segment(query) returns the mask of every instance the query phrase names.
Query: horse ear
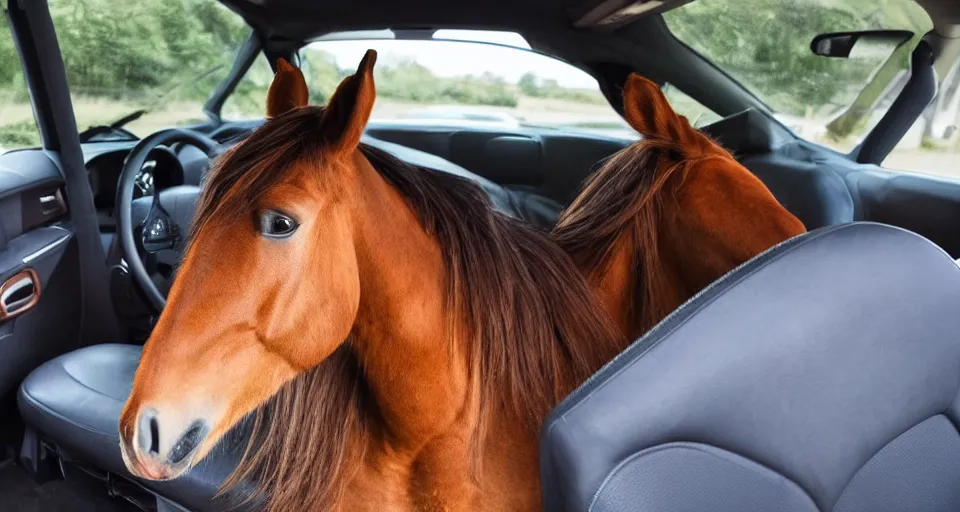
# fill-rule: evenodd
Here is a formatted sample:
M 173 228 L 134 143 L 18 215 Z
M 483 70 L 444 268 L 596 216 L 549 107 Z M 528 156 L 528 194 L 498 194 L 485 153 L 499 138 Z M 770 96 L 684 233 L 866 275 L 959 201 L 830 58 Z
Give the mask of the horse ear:
M 340 84 L 331 98 L 323 114 L 324 131 L 329 134 L 328 142 L 334 151 L 351 151 L 359 145 L 361 137 L 372 111 L 376 94 L 373 74 L 373 70 L 377 55 L 373 49 L 367 51 L 360 63 L 356 73 L 344 79 Z
M 623 89 L 624 112 L 627 122 L 645 138 L 670 140 L 680 143 L 695 143 L 695 131 L 690 125 L 687 119 L 674 111 L 659 86 L 655 83 L 635 73 L 631 73 Z
M 307 86 L 302 72 L 281 57 L 277 63 L 277 71 L 267 94 L 266 111 L 267 117 L 273 117 L 294 109 L 308 104 L 309 96 Z

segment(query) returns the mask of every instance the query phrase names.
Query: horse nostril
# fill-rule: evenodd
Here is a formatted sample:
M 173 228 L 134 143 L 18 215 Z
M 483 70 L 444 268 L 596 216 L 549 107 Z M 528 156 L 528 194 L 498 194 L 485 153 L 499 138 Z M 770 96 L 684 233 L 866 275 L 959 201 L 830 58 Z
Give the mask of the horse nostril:
M 159 434 L 158 429 L 159 429 L 157 421 L 155 417 L 150 419 L 150 427 L 151 443 L 149 449 L 149 453 L 153 454 L 157 454 L 159 449 Z
M 138 444 L 141 451 L 155 456 L 159 450 L 159 425 L 157 419 L 157 412 L 153 409 L 146 409 L 140 416 L 138 432 Z
M 168 462 L 171 464 L 177 464 L 183 461 L 189 455 L 194 452 L 199 445 L 206 437 L 209 430 L 205 422 L 198 420 L 193 423 L 174 445 L 168 456 Z

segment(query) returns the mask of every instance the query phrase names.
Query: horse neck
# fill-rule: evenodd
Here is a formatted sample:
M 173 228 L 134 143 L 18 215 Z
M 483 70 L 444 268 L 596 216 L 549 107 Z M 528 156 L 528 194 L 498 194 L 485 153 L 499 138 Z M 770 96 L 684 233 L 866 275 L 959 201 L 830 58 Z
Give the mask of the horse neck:
M 384 421 L 387 435 L 395 450 L 416 449 L 424 442 L 452 424 L 466 401 L 466 357 L 457 357 L 456 346 L 451 349 L 448 313 L 444 295 L 445 268 L 439 243 L 426 233 L 404 198 L 383 179 L 363 156 L 358 153 L 354 157 L 357 166 L 360 192 L 355 225 L 361 296 L 354 332 L 353 347 Z

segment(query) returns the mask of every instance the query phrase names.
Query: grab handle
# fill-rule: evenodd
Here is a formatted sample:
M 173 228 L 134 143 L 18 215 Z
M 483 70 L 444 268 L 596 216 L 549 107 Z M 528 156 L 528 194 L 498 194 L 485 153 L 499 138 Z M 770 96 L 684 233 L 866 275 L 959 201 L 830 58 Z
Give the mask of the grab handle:
M 24 313 L 36 306 L 40 297 L 40 281 L 34 269 L 27 269 L 18 273 L 0 285 L 0 323 Z

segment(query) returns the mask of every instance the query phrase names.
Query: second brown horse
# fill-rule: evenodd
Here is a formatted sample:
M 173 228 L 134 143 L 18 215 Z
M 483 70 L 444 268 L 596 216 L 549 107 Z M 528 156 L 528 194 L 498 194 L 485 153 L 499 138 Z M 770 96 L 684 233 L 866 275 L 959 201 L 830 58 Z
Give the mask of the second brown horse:
M 806 231 L 802 223 L 776 200 L 766 186 L 722 147 L 689 124 L 686 118 L 675 113 L 658 85 L 633 73 L 623 88 L 624 116 L 643 138 L 616 154 L 588 179 L 582 191 L 563 213 L 551 236 L 572 257 L 629 341 L 636 339 L 688 299 L 727 272 L 774 245 Z

